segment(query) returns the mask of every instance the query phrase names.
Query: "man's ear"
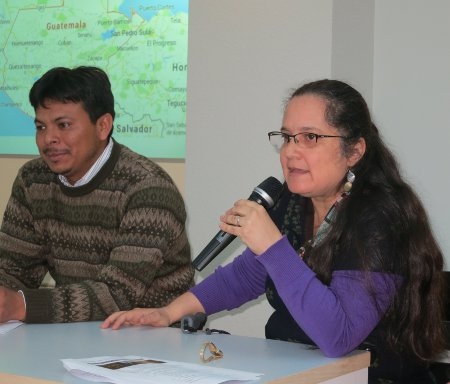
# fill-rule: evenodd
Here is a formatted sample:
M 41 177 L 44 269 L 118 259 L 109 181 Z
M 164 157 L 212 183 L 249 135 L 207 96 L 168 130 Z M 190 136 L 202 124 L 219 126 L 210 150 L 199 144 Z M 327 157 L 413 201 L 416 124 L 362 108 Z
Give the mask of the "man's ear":
M 348 165 L 350 169 L 352 167 L 363 157 L 366 150 L 366 144 L 364 139 L 360 138 L 353 146 L 353 149 L 351 154 L 348 159 Z
M 113 119 L 111 114 L 107 113 L 105 113 L 105 114 L 99 117 L 96 122 L 97 130 L 99 137 L 102 140 L 106 140 L 106 139 L 109 135 L 112 129 L 113 125 Z

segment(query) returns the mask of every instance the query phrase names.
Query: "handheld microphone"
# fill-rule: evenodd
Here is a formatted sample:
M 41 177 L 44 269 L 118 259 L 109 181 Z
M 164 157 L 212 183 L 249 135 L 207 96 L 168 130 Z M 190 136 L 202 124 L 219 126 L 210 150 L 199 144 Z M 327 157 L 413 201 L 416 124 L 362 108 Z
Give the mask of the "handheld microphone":
M 192 264 L 198 271 L 200 271 L 234 240 L 236 236 L 220 230 L 215 236 L 195 259 Z M 277 179 L 273 177 L 269 177 L 258 185 L 253 191 L 247 200 L 254 201 L 268 209 L 272 208 L 279 197 L 283 188 L 282 183 Z

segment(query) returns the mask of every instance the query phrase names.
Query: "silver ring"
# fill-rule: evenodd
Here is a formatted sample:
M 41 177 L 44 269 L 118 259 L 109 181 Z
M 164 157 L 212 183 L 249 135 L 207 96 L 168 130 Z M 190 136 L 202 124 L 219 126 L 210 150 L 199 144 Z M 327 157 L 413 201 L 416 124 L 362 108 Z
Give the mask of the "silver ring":
M 236 225 L 239 226 L 240 226 L 240 216 L 235 216 L 236 218 Z

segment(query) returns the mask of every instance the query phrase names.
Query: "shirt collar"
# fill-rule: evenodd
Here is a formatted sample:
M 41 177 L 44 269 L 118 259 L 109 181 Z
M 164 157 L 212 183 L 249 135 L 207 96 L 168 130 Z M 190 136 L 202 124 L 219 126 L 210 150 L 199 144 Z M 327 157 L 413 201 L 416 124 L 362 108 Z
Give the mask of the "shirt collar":
M 70 187 L 78 187 L 86 184 L 90 182 L 97 174 L 110 157 L 112 151 L 113 145 L 113 141 L 111 137 L 108 144 L 102 153 L 96 161 L 83 177 L 72 185 L 67 179 L 64 175 L 58 175 L 59 179 L 65 186 Z

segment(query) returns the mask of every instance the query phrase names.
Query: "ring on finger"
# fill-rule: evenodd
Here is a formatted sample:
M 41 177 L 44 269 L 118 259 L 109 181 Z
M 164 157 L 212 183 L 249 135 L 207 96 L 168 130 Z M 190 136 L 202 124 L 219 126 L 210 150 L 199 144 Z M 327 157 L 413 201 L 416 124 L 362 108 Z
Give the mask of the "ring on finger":
M 236 220 L 236 226 L 240 226 L 240 216 L 235 216 Z

